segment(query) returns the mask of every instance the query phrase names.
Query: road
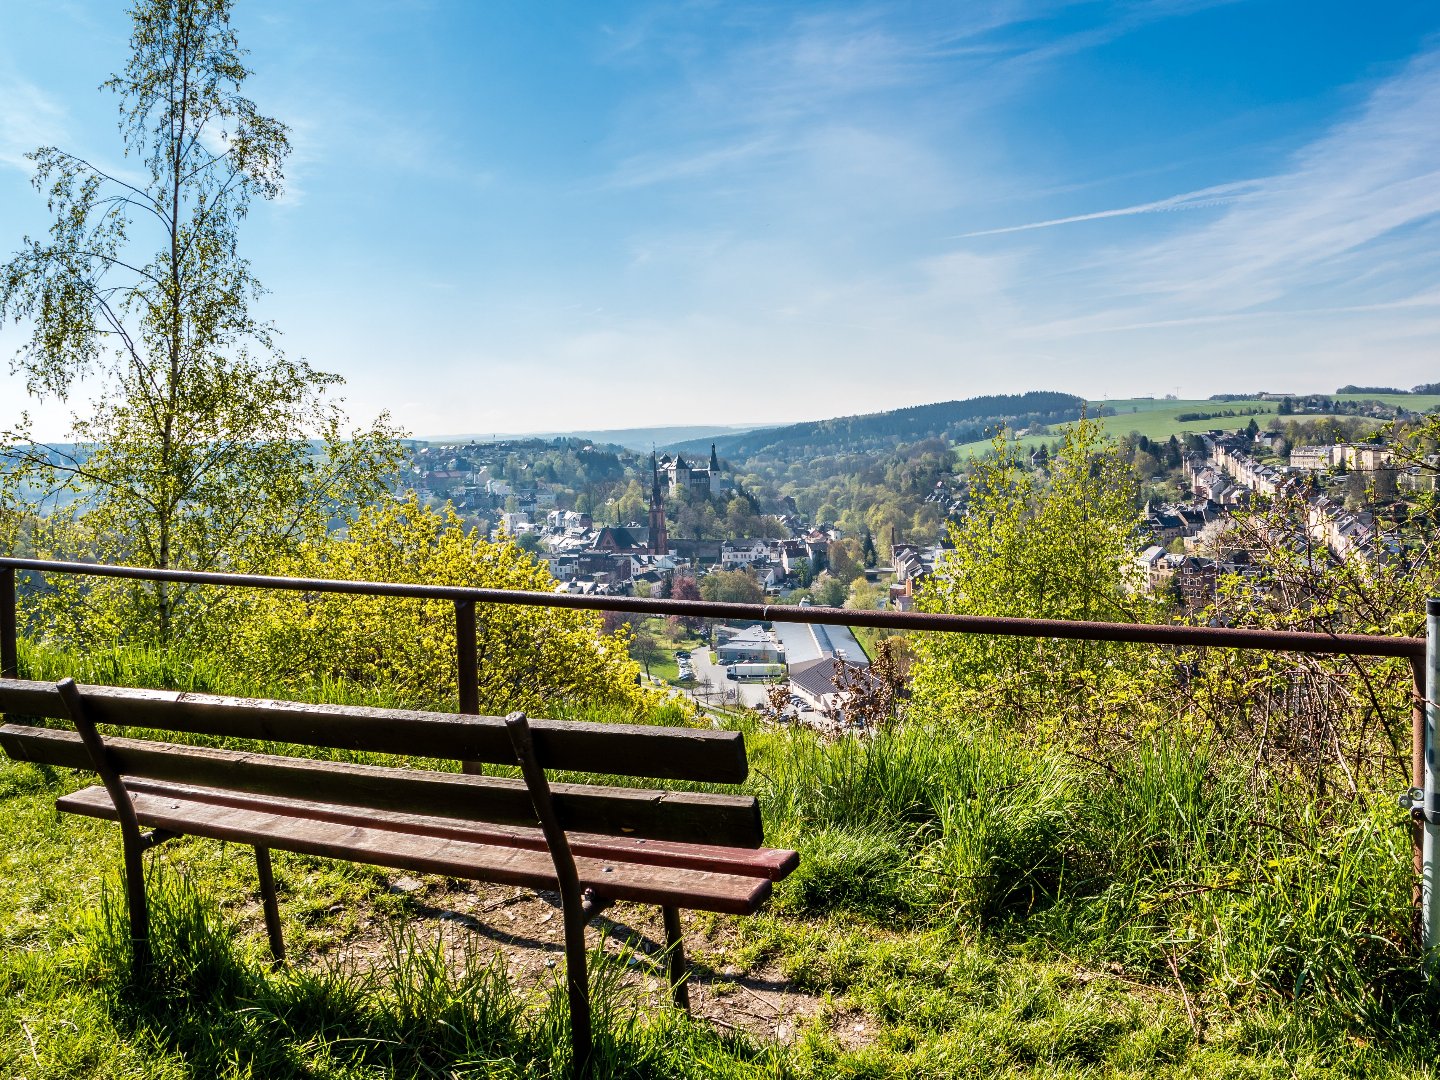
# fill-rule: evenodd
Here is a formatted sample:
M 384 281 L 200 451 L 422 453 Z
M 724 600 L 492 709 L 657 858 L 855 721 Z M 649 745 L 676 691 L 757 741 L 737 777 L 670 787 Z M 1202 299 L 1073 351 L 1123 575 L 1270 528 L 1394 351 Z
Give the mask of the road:
M 721 695 L 723 691 L 724 703 L 735 703 L 738 693 L 738 703 L 754 708 L 767 703 L 769 685 L 757 682 L 741 682 L 728 680 L 723 667 L 710 661 L 710 650 L 700 647 L 693 652 L 692 660 L 698 687 L 708 678 L 717 692 L 713 699 L 716 704 L 722 703 Z

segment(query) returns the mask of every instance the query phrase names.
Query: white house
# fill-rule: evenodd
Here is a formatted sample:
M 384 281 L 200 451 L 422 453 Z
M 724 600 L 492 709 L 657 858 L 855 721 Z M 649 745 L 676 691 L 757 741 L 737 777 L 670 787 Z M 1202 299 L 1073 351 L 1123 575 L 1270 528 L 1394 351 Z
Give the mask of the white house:
M 726 540 L 721 545 L 720 559 L 722 568 L 731 569 L 746 567 L 767 558 L 770 542 L 762 538 Z

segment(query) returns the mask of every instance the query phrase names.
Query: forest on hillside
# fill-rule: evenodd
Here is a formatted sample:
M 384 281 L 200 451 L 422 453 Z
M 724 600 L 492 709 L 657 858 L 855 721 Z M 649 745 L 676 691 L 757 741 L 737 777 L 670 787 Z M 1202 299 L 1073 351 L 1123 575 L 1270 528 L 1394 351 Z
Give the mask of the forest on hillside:
M 935 437 L 957 444 L 991 436 L 1002 426 L 1012 430 L 1077 420 L 1085 409 L 1085 400 L 1075 395 L 1048 391 L 1032 391 L 1016 395 L 992 395 L 920 405 L 871 414 L 840 417 L 754 431 L 714 439 L 721 456 L 739 461 L 760 457 L 792 458 L 881 451 Z M 703 440 L 677 444 L 673 449 L 684 454 L 708 453 L 709 443 Z

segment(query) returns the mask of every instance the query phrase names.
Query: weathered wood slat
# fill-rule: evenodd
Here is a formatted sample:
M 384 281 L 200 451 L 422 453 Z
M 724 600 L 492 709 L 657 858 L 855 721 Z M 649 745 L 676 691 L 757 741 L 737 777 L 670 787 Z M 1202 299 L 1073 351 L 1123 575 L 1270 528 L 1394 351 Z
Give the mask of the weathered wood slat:
M 284 814 L 297 818 L 317 820 L 542 851 L 547 850 L 543 834 L 536 828 L 465 822 L 438 817 L 370 810 L 359 810 L 305 800 L 253 795 L 183 784 L 170 784 L 127 778 L 125 786 L 133 793 Z M 653 865 L 672 865 L 719 873 L 730 873 L 781 880 L 799 863 L 794 851 L 763 848 L 752 849 L 703 844 L 686 844 L 570 831 L 567 835 L 574 854 Z M 61 797 L 56 806 L 64 811 L 114 819 L 113 805 L 104 787 L 98 785 Z
M 546 849 L 545 838 L 539 828 L 457 820 L 445 817 L 346 807 L 312 800 L 247 794 L 230 790 L 132 778 L 125 779 L 125 787 L 132 792 L 287 814 L 297 817 L 518 847 L 542 851 Z M 566 834 L 574 854 L 656 865 L 673 865 L 720 873 L 732 873 L 781 880 L 798 864 L 798 854 L 787 850 L 673 842 L 572 831 Z M 61 809 L 72 810 L 76 800 L 95 807 L 113 806 L 104 787 L 98 785 L 62 798 Z
M 554 865 L 546 851 L 342 822 L 297 817 L 287 813 L 184 798 L 179 795 L 132 791 L 136 817 L 142 825 L 193 835 L 419 872 L 545 889 L 556 888 Z M 576 854 L 575 862 L 582 886 L 603 899 L 651 903 L 732 914 L 751 914 L 768 896 L 772 885 L 767 877 L 722 873 Z M 102 789 L 96 788 L 58 800 L 59 809 L 103 818 L 113 816 L 115 809 Z
M 69 719 L 68 713 L 65 709 L 55 683 L 29 680 L 0 678 L 0 713 L 9 713 L 37 717 Z
M 314 760 L 115 737 L 105 741 L 125 776 L 404 813 L 514 825 L 534 825 L 535 817 L 528 791 L 521 780 Z M 754 797 L 555 783 L 552 787 L 559 816 L 567 831 L 756 849 L 764 840 L 758 805 Z M 77 733 L 7 724 L 0 728 L 0 747 L 14 760 L 87 770 L 92 767 Z
M 514 752 L 502 718 L 337 705 L 320 705 L 101 686 L 81 686 L 87 707 L 97 723 L 382 753 L 515 765 Z M 713 783 L 740 783 L 749 774 L 741 733 L 693 729 L 535 720 L 530 722 L 536 753 L 542 768 Z M 0 679 L 0 712 L 55 718 L 68 716 L 57 692 L 49 683 Z

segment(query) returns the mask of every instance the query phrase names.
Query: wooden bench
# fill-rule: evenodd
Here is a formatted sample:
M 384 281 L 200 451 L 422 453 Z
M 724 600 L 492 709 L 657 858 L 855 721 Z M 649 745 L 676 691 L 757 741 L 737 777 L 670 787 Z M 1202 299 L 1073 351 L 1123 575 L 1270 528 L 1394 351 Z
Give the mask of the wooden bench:
M 592 1043 L 584 928 L 596 913 L 617 900 L 651 903 L 663 908 L 670 989 L 678 1007 L 689 1008 L 678 910 L 684 908 L 745 915 L 754 912 L 799 861 L 796 852 L 764 848 L 758 803 L 750 796 L 548 782 L 545 769 L 719 784 L 739 784 L 749 772 L 742 735 L 738 732 L 529 720 L 522 713 L 493 717 L 229 698 L 196 694 L 0 679 L 0 711 L 18 719 L 70 720 L 76 730 L 12 723 L 0 727 L 0 746 L 13 760 L 96 771 L 103 782 L 58 799 L 58 810 L 120 822 L 123 840 L 124 872 L 137 966 L 150 963 L 142 852 L 183 834 L 253 845 L 270 948 L 277 964 L 285 958 L 269 850 L 278 849 L 420 872 L 559 891 L 562 905 L 572 1035 L 577 1073 L 587 1069 Z M 519 766 L 523 779 L 337 762 L 100 734 L 99 725 L 407 756 Z

